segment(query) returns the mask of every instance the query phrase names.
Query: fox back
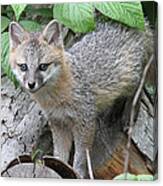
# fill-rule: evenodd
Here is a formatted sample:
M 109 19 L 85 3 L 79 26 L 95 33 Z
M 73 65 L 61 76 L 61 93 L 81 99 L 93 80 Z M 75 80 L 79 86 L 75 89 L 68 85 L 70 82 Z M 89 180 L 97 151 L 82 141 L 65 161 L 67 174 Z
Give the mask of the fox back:
M 112 105 L 116 98 L 123 96 L 131 96 L 139 83 L 144 66 L 153 52 L 153 35 L 151 29 L 146 21 L 145 27 L 146 31 L 140 31 L 135 29 L 129 28 L 121 24 L 112 21 L 105 23 L 98 23 L 95 31 L 88 34 L 80 41 L 67 51 L 72 55 L 71 59 L 73 59 L 71 63 L 73 72 L 78 82 L 78 88 L 82 90 L 85 86 L 89 87 L 95 98 L 96 106 L 98 110 L 106 109 L 107 107 Z

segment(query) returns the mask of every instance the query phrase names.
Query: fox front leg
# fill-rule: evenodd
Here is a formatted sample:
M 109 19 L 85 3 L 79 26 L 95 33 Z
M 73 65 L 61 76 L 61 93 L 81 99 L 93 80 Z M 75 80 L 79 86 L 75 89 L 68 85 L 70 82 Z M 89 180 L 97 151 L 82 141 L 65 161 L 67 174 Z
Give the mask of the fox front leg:
M 56 125 L 52 123 L 50 123 L 51 133 L 52 131 L 53 143 L 53 155 L 54 157 L 59 159 L 66 163 L 68 162 L 71 149 L 72 143 L 72 137 L 71 133 L 66 127 L 62 127 L 58 125 Z
M 81 178 L 88 178 L 88 168 L 87 163 L 86 150 L 89 150 L 89 152 L 91 151 L 94 137 L 95 130 L 94 123 L 89 130 L 87 128 L 85 132 L 81 130 L 77 130 L 75 133 L 74 137 L 75 145 L 75 151 L 73 165 L 74 170 L 78 173 Z M 83 134 L 80 133 L 82 132 Z

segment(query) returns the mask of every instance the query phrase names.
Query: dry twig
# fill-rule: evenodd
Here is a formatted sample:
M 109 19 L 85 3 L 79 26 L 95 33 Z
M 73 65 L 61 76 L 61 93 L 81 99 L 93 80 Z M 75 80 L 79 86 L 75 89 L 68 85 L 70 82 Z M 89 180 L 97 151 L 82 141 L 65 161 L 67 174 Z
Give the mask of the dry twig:
M 129 126 L 128 135 L 128 139 L 127 143 L 126 148 L 124 167 L 125 179 L 127 179 L 128 166 L 129 162 L 129 152 L 131 144 L 132 133 L 134 124 L 135 107 L 136 107 L 138 101 L 142 91 L 146 77 L 148 71 L 151 64 L 153 60 L 154 56 L 152 55 L 150 58 L 150 59 L 146 65 L 143 72 L 142 78 L 141 80 L 138 88 L 133 99 L 131 110 L 130 117 Z
M 90 179 L 94 179 L 94 177 L 92 168 L 90 156 L 89 149 L 86 149 L 86 157 L 87 161 L 88 171 Z

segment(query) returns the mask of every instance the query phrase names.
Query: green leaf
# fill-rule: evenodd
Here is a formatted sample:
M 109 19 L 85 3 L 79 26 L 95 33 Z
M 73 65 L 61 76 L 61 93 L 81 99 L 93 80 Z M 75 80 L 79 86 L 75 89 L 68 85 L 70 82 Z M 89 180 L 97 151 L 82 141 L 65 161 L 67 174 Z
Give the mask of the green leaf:
M 38 16 L 47 17 L 48 18 L 52 18 L 53 16 L 53 12 L 51 8 L 39 8 L 35 9 L 31 9 L 31 13 L 33 13 L 37 15 Z
M 147 83 L 146 82 L 145 87 L 146 91 L 152 96 L 154 96 L 156 92 L 156 87 L 154 87 L 154 85 Z
M 114 180 L 125 180 L 125 178 L 128 180 L 135 180 L 136 181 L 137 180 L 137 176 L 129 173 L 127 173 L 127 177 L 125 177 L 125 174 L 121 174 L 115 177 L 114 176 Z
M 106 16 L 107 16 L 114 20 L 118 21 L 127 25 L 131 27 L 137 28 L 141 30 L 144 30 L 144 17 L 142 7 L 140 2 L 132 1 L 134 2 L 105 2 L 99 3 L 101 2 L 94 3 L 95 8 L 100 11 L 100 12 Z
M 153 181 L 154 179 L 155 178 L 151 175 L 137 175 L 137 176 L 133 174 L 127 173 L 127 178 L 125 176 L 125 174 L 121 174 L 115 177 L 114 180 L 125 180 L 125 178 L 128 180 L 139 181 Z
M 44 152 L 40 149 L 36 149 L 32 151 L 31 158 L 33 162 L 36 158 L 37 160 L 37 156 L 38 158 L 40 153 L 41 154 Z
M 14 9 L 13 10 L 16 18 L 16 21 L 18 21 L 20 17 L 20 16 L 25 9 L 27 5 L 25 4 L 14 4 L 10 6 Z
M 8 78 L 14 83 L 16 87 L 18 86 L 18 82 L 15 77 L 13 73 L 12 72 L 11 68 L 8 62 L 9 56 L 9 37 L 8 32 L 4 32 L 1 36 L 1 50 L 2 48 L 1 53 L 1 66 L 5 74 L 7 74 Z
M 66 26 L 71 29 L 75 32 L 85 33 L 91 31 L 95 28 L 94 13 L 93 15 L 94 9 L 91 3 L 65 3 L 63 4 L 58 4 L 54 5 L 53 10 L 53 17 Z
M 8 26 L 10 22 L 10 21 L 7 17 L 3 16 L 1 16 L 1 32 L 3 32 Z
M 138 181 L 153 181 L 154 179 L 155 178 L 151 175 L 138 175 L 137 178 Z
M 25 30 L 26 30 L 30 32 L 36 32 L 41 30 L 41 25 L 38 23 L 34 21 L 23 20 L 19 22 Z
M 6 5 L 8 6 L 4 9 L 3 14 L 4 15 L 5 15 L 10 18 L 10 19 L 14 17 L 14 13 L 12 8 L 11 5 Z

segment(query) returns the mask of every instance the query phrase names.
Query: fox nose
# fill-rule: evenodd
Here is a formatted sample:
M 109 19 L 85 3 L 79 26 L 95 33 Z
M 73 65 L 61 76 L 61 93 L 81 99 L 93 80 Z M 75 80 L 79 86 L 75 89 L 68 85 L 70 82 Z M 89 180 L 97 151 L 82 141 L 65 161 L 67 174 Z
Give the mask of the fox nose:
M 28 83 L 28 85 L 30 89 L 34 89 L 36 83 L 34 82 L 32 83 Z

